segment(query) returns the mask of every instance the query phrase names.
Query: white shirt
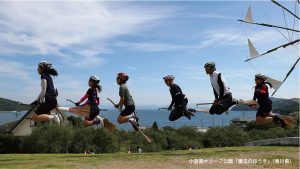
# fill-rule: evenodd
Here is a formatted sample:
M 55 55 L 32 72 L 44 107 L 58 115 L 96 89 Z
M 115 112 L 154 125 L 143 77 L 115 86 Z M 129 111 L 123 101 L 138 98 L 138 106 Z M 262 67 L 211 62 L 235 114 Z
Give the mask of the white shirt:
M 214 71 L 212 75 L 210 77 L 211 83 L 214 89 L 217 93 L 220 98 L 220 86 L 218 82 L 218 78 L 219 72 L 215 71 Z M 224 90 L 224 94 L 223 96 L 229 93 L 231 93 L 229 87 L 228 87 L 226 82 L 223 76 L 221 74 L 221 80 L 223 84 Z

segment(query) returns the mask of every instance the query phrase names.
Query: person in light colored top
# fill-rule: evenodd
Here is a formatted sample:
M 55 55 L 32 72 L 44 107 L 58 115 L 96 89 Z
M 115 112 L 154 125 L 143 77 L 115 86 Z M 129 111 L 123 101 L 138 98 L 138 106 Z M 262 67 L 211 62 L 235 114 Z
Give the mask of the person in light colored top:
M 232 98 L 232 94 L 229 87 L 228 86 L 224 77 L 223 74 L 220 73 L 216 71 L 216 67 L 214 62 L 207 62 L 204 66 L 206 72 L 210 77 L 211 84 L 213 89 L 213 91 L 215 98 L 213 104 L 209 110 L 201 110 L 189 109 L 190 111 L 195 112 L 204 112 L 213 115 L 215 114 L 220 115 L 224 113 L 229 111 L 227 110 L 236 104 L 238 104 L 238 100 L 236 100 Z
M 30 104 L 32 106 L 38 106 L 36 110 L 35 111 L 35 115 L 32 116 L 32 120 L 35 121 L 48 121 L 52 120 L 58 124 L 60 125 L 61 120 L 62 122 L 62 117 L 59 113 L 51 114 L 50 112 L 57 107 L 57 100 L 56 98 L 58 94 L 56 89 L 55 88 L 52 77 L 50 76 L 57 76 L 58 74 L 57 70 L 54 69 L 51 64 L 46 61 L 43 61 L 38 64 L 38 72 L 41 76 L 41 87 L 42 89 L 38 97 L 35 101 Z

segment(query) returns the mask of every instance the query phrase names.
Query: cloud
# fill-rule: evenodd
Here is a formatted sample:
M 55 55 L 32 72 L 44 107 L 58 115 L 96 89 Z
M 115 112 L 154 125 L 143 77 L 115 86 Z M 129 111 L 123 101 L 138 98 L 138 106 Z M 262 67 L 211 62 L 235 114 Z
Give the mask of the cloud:
M 138 5 L 132 6 L 130 2 L 114 3 L 95 1 L 90 1 L 86 2 L 0 2 L 0 54 L 11 55 L 17 54 L 28 55 L 55 55 L 61 57 L 65 63 L 69 63 L 70 61 L 81 62 L 85 64 L 101 63 L 100 55 L 112 52 L 107 46 L 108 42 L 118 36 L 135 34 L 147 29 L 149 25 L 154 26 L 156 22 L 172 16 L 172 9 L 165 9 L 158 7 L 154 9 L 144 10 L 144 7 Z M 81 61 L 81 55 L 87 59 L 92 59 L 92 61 Z
M 4 59 L 0 59 L 0 76 L 5 77 L 20 79 L 26 80 L 30 81 L 28 80 L 32 79 L 30 71 L 27 66 L 19 62 L 3 60 Z
M 124 42 L 117 42 L 115 45 L 118 47 L 127 48 L 133 50 L 141 51 L 154 52 L 172 51 L 177 50 L 189 49 L 193 47 L 194 46 L 188 45 L 184 45 L 168 43 L 147 42 L 126 42 L 122 41 Z
M 208 18 L 213 19 L 223 19 L 236 20 L 236 17 L 229 16 L 216 14 L 194 14 L 191 16 L 199 18 L 203 18 L 210 19 Z
M 138 68 L 136 67 L 127 67 L 127 69 L 132 70 L 138 70 Z

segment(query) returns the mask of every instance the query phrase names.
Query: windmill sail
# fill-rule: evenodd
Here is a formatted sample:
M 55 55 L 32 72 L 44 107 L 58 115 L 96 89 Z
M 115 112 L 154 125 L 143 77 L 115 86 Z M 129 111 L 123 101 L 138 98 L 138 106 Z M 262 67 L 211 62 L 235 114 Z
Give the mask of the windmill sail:
M 288 39 L 289 43 L 283 44 L 274 48 L 271 49 L 266 52 L 259 54 L 250 40 L 249 38 L 248 41 L 248 46 L 250 54 L 250 58 L 246 60 L 246 62 L 253 59 L 270 53 L 280 48 L 285 48 L 288 46 L 295 45 L 295 44 L 300 42 L 299 36 L 298 39 L 292 40 L 292 37 L 289 41 Z M 249 5 L 246 16 L 244 20 L 238 20 L 238 21 L 249 24 L 258 25 L 273 28 L 275 28 L 280 32 L 277 28 L 295 32 L 300 32 L 299 29 L 293 29 L 286 27 L 288 26 L 284 27 L 270 24 L 262 23 L 257 23 L 253 21 L 251 8 Z M 283 81 L 279 81 L 269 77 L 267 77 L 267 81 L 272 84 L 272 88 L 275 90 L 272 95 L 273 96 L 290 75 L 300 60 L 299 54 L 297 53 L 298 58 L 291 68 L 290 68 Z M 275 0 L 271 0 L 273 3 L 279 6 L 284 10 L 288 12 L 296 18 L 300 20 L 300 19 L 297 15 L 293 13 Z M 297 0 L 299 4 L 300 4 L 300 0 Z
M 261 23 L 253 22 L 252 14 L 251 10 L 251 6 L 249 6 L 247 13 L 247 14 L 244 20 L 242 20 L 238 19 L 238 21 L 250 24 L 258 25 L 268 27 L 272 27 L 282 29 L 296 32 L 300 32 L 299 30 L 294 29 L 281 26 L 274 25 L 265 23 Z
M 246 60 L 246 62 L 260 56 L 260 55 L 255 48 L 249 38 L 248 41 L 248 45 L 250 54 L 250 58 Z
M 245 16 L 245 21 L 251 23 L 253 23 L 252 14 L 251 10 L 251 6 L 249 6 L 246 17 Z
M 281 81 L 276 80 L 267 76 L 267 80 L 270 84 L 271 83 L 273 89 L 276 91 L 279 89 L 283 82 Z
M 260 54 L 258 54 L 258 53 L 253 45 L 249 39 L 248 40 L 248 45 L 250 53 L 250 59 L 248 59 L 244 62 L 246 62 L 255 58 L 265 55 L 274 51 L 280 48 L 286 48 L 287 46 L 294 45 L 294 44 L 299 42 L 300 40 L 300 39 L 297 39 L 293 41 L 282 45 L 271 49 L 264 53 Z

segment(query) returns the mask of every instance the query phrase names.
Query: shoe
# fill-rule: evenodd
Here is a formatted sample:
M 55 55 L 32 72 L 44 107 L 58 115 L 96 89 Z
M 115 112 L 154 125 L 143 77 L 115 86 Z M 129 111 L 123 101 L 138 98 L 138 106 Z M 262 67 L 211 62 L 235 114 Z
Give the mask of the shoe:
M 60 125 L 60 119 L 58 115 L 56 114 L 53 115 L 54 117 L 53 121 L 59 125 Z
M 191 112 L 187 110 L 184 111 L 184 116 L 188 118 L 190 120 L 191 120 L 191 116 L 193 116 L 195 115 Z
M 64 122 L 64 118 L 60 112 L 55 113 L 57 114 L 59 118 L 61 123 Z
M 135 118 L 130 118 L 129 121 L 134 129 L 136 130 L 134 131 L 139 131 L 139 126 Z
M 194 109 L 189 108 L 191 109 L 186 109 L 189 111 L 195 113 L 197 111 Z
M 104 121 L 103 120 L 105 119 L 100 116 L 96 116 L 96 120 L 100 122 L 97 124 L 102 124 L 100 125 L 104 126 Z
M 282 120 L 284 119 L 277 115 L 273 117 L 273 121 L 279 125 L 279 126 L 283 128 L 287 127 L 287 122 L 284 120 Z
M 135 120 L 138 127 L 139 127 L 139 117 L 138 119 L 137 114 L 134 110 L 133 115 L 133 117 Z

